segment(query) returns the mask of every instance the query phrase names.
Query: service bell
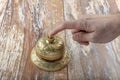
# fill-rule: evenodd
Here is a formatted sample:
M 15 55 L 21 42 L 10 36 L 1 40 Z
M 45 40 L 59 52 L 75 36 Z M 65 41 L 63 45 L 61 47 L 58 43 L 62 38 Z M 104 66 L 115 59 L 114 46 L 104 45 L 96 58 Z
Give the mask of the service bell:
M 70 59 L 70 55 L 67 50 L 64 44 L 64 43 L 60 37 L 56 36 L 54 37 L 43 37 L 39 39 L 36 45 L 33 49 L 31 53 L 31 59 L 34 64 L 39 68 L 47 71 L 54 71 L 59 70 L 65 67 L 69 63 Z

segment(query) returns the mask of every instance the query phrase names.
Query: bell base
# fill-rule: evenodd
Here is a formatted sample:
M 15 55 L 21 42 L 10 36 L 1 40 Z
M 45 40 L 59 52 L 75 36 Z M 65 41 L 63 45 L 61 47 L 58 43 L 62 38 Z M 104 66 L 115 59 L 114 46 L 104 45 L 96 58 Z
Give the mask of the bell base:
M 38 57 L 36 54 L 35 48 L 34 47 L 31 53 L 31 59 L 34 64 L 39 68 L 46 71 L 56 71 L 61 69 L 65 67 L 66 65 L 67 67 L 67 65 L 70 61 L 70 55 L 66 50 L 65 52 L 63 56 L 64 57 L 59 60 L 55 61 L 51 62 L 53 61 L 49 61 L 43 60 L 43 59 Z

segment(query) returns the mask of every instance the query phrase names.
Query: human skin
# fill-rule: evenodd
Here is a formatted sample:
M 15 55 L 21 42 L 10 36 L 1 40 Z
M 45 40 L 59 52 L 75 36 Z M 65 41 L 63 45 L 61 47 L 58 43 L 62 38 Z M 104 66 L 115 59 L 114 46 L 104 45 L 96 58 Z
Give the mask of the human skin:
M 107 43 L 113 40 L 119 36 L 120 34 L 120 14 L 115 14 L 117 15 L 106 15 L 98 16 L 100 15 L 88 16 L 84 16 L 81 18 L 77 20 L 70 21 L 66 21 L 61 24 L 52 31 L 50 32 L 50 36 L 53 36 L 62 31 L 66 29 L 70 29 L 71 31 L 73 40 L 76 41 L 81 44 L 87 45 L 90 43 L 88 42 L 99 43 Z

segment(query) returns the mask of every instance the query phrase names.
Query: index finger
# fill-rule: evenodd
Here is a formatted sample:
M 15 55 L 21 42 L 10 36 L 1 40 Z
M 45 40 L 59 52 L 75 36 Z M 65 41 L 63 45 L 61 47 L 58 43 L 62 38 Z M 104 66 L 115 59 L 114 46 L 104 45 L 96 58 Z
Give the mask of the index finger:
M 57 27 L 52 31 L 50 32 L 50 36 L 54 35 L 60 32 L 61 31 L 65 30 L 66 29 L 77 29 L 76 22 L 76 20 L 72 21 L 67 21 L 63 23 Z

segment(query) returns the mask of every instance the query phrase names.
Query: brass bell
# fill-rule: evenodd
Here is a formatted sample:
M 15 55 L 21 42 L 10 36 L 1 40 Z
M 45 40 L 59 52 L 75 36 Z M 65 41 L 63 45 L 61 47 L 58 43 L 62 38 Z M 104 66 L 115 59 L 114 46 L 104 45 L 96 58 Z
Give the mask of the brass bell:
M 67 51 L 67 49 L 66 49 L 64 44 L 61 38 L 56 36 L 54 37 L 43 37 L 39 39 L 36 45 L 33 49 L 31 53 L 31 59 L 34 64 L 39 68 L 47 71 L 56 71 L 61 69 L 65 67 L 69 63 L 70 59 L 70 55 Z

